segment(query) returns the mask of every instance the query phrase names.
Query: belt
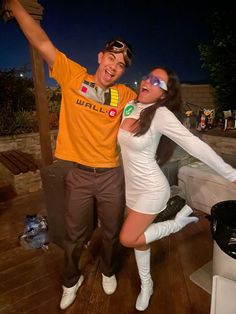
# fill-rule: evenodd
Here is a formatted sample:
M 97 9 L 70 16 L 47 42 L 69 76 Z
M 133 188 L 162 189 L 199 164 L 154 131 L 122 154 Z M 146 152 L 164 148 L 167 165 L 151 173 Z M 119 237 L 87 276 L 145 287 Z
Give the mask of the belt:
M 102 173 L 110 170 L 114 168 L 100 168 L 92 167 L 80 164 L 79 163 L 75 163 L 76 167 L 82 170 L 95 173 Z

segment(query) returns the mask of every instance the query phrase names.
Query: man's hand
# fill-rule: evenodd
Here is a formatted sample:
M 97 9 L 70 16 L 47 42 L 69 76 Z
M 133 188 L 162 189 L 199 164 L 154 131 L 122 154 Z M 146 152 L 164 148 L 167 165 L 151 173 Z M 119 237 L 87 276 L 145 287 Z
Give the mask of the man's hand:
M 43 7 L 39 4 L 37 0 L 19 0 L 19 1 L 21 4 L 30 15 L 36 20 L 40 20 L 42 19 L 43 11 Z M 14 18 L 14 16 L 12 13 L 10 9 L 10 4 L 11 0 L 0 0 L 0 14 L 6 22 L 9 20 Z
M 44 30 L 42 28 L 38 22 L 42 19 L 43 7 L 39 4 L 37 0 L 3 0 L 7 5 L 3 8 L 13 12 L 10 14 L 10 18 L 14 17 L 25 36 L 31 45 L 37 50 L 44 60 L 48 63 L 49 67 L 53 67 L 55 61 L 56 55 L 56 49 Z
M 14 18 L 14 17 L 10 9 L 9 8 L 7 1 L 8 0 L 0 0 L 0 17 L 1 15 L 6 23 L 9 20 Z
M 0 12 L 2 12 L 3 11 L 6 4 L 6 1 L 4 0 L 0 0 Z

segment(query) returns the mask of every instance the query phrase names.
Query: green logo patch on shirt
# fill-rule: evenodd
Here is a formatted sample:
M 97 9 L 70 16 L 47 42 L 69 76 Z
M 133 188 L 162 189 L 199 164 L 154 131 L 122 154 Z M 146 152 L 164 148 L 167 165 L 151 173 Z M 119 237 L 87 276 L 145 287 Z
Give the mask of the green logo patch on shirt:
M 128 116 L 133 112 L 134 108 L 134 106 L 132 105 L 128 105 L 124 110 L 124 116 Z

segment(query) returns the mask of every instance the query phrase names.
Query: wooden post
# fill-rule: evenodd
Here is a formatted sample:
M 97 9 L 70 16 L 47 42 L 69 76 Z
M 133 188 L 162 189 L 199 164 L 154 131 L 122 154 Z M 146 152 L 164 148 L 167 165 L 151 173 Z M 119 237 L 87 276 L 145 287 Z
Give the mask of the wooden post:
M 39 129 L 40 140 L 41 152 L 41 165 L 44 166 L 51 164 L 53 160 L 52 155 L 51 143 L 50 136 L 49 119 L 49 115 L 48 104 L 46 98 L 46 92 L 44 72 L 44 61 L 36 50 L 29 44 L 30 48 L 31 60 L 34 85 L 35 97 Z M 29 14 L 40 24 L 40 20 L 42 20 L 43 11 L 43 7 L 35 0 L 20 0 L 22 4 Z M 10 11 L 4 11 L 3 7 L 2 12 L 4 20 L 7 21 L 13 18 Z
M 49 122 L 49 115 L 48 104 L 46 98 L 46 90 L 44 82 L 44 62 L 39 54 L 36 49 L 35 49 L 30 45 L 31 58 L 32 62 L 32 68 L 34 84 L 35 92 L 35 97 L 38 120 L 40 138 L 41 154 L 41 165 L 44 166 L 51 164 L 53 160 L 52 155 Z

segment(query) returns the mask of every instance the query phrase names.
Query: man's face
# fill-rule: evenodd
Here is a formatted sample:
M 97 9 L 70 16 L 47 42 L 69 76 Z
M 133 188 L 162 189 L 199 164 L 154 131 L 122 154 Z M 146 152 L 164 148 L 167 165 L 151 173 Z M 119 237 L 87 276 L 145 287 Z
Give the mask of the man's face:
M 95 82 L 98 86 L 104 89 L 109 87 L 113 85 L 123 74 L 124 73 L 126 68 L 123 53 L 115 53 L 107 51 L 105 52 L 100 52 L 98 56 L 98 60 L 99 66 L 94 76 Z

